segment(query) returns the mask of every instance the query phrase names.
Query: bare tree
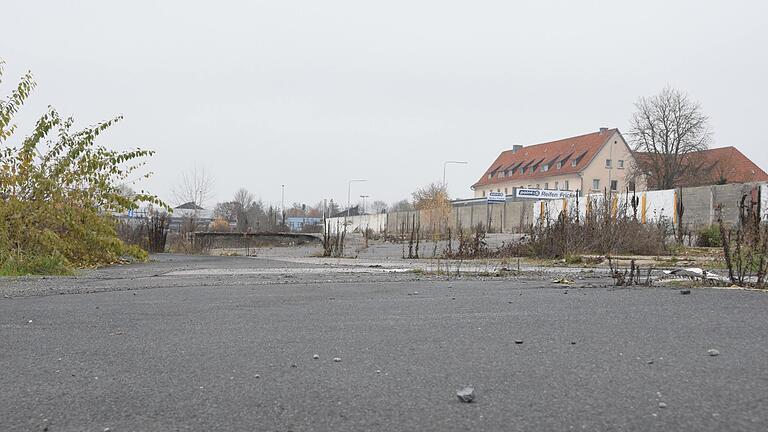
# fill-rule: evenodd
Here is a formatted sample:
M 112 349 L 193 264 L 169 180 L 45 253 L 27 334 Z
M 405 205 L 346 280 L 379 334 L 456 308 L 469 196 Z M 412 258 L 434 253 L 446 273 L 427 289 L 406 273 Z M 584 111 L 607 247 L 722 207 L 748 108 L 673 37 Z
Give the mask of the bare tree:
M 403 199 L 392 204 L 389 209 L 393 212 L 407 211 L 411 211 L 415 209 L 413 205 L 409 200 Z
M 388 206 L 387 206 L 386 202 L 380 200 L 376 200 L 372 202 L 371 207 L 371 211 L 376 214 L 382 213 L 386 212 Z
M 172 194 L 174 199 L 178 205 L 190 202 L 204 209 L 207 203 L 211 198 L 213 193 L 213 178 L 206 172 L 204 168 L 199 168 L 195 167 L 183 172 L 180 183 L 173 189 Z
M 237 223 L 237 227 L 238 231 L 243 232 L 247 231 L 250 225 L 249 221 L 248 212 L 249 210 L 255 203 L 253 194 L 244 188 L 239 188 L 234 195 L 233 201 L 235 212 L 235 216 Z
M 235 193 L 233 201 L 239 204 L 242 209 L 246 210 L 252 206 L 255 202 L 254 195 L 244 188 L 240 188 Z
M 667 87 L 657 95 L 650 97 L 641 97 L 635 104 L 637 110 L 632 117 L 631 124 L 630 137 L 636 153 L 633 177 L 638 178 L 645 175 L 649 186 L 661 189 L 670 189 L 680 185 L 681 179 L 695 175 L 696 167 L 700 165 L 696 153 L 707 149 L 711 136 L 708 124 L 708 117 L 703 114 L 700 104 L 689 99 L 686 93 Z
M 228 221 L 237 221 L 237 204 L 233 201 L 227 201 L 225 202 L 221 202 L 216 204 L 214 208 L 213 213 L 214 218 L 220 219 L 224 219 Z

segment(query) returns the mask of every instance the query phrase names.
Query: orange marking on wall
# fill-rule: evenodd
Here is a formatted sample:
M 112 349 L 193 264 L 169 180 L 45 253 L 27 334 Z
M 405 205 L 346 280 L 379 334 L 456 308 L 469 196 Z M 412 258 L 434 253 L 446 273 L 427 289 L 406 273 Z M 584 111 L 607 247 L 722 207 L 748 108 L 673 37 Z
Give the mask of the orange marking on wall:
M 678 197 L 676 189 L 674 192 L 673 199 L 673 224 L 676 225 L 677 223 L 677 207 L 678 207 L 677 203 Z

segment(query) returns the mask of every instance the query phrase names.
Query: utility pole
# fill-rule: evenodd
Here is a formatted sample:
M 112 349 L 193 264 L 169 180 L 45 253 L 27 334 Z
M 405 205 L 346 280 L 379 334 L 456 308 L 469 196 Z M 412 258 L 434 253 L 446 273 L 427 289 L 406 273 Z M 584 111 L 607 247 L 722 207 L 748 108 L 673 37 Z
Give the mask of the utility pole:
M 285 226 L 285 209 L 284 205 L 285 189 L 285 183 L 280 186 L 282 187 L 281 198 L 281 205 L 282 221 L 282 225 Z
M 348 184 L 348 188 L 347 217 L 348 218 L 350 217 L 351 199 L 351 184 L 355 182 L 365 182 L 368 180 L 366 179 L 355 179 L 353 180 L 349 180 Z

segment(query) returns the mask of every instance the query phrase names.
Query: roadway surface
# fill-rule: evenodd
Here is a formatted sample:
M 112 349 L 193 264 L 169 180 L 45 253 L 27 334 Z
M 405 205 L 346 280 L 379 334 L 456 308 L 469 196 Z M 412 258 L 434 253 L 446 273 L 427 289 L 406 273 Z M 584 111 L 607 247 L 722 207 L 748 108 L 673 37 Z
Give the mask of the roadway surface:
M 734 290 L 696 289 L 688 296 L 668 287 L 627 289 L 563 287 L 542 278 L 443 279 L 395 274 L 301 276 L 306 266 L 265 259 L 175 257 L 158 263 L 101 270 L 79 278 L 0 279 L 0 293 L 31 289 L 36 295 L 0 297 L 0 431 L 366 431 L 558 431 L 575 430 L 766 431 L 768 424 L 768 294 Z M 460 403 L 454 393 L 468 384 L 475 388 L 476 402 Z M 249 269 L 284 269 L 281 276 L 247 273 Z M 37 295 L 57 292 L 64 286 L 69 295 Z M 718 349 L 721 355 L 709 356 L 708 349 Z

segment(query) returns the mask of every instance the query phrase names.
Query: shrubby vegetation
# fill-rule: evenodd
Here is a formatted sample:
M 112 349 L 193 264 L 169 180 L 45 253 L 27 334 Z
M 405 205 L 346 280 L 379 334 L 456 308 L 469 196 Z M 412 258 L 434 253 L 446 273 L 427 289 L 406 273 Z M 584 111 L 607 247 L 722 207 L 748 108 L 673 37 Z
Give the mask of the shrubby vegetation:
M 62 117 L 51 107 L 40 117 L 31 133 L 23 139 L 13 140 L 17 129 L 12 120 L 36 86 L 31 74 L 27 72 L 7 98 L 0 100 L 0 274 L 70 273 L 74 267 L 96 266 L 116 262 L 125 254 L 141 259 L 147 254 L 138 247 L 128 246 L 118 238 L 113 213 L 136 208 L 141 201 L 167 208 L 156 196 L 144 192 L 128 195 L 121 193 L 121 187 L 144 163 L 145 158 L 152 155 L 153 151 L 138 149 L 124 152 L 114 151 L 94 144 L 97 137 L 120 120 L 121 116 L 80 130 L 73 130 L 74 119 Z M 0 84 L 4 64 L 0 60 Z
M 723 248 L 725 264 L 728 270 L 728 277 L 732 284 L 739 286 L 745 286 L 765 289 L 768 276 L 768 223 L 764 222 L 762 216 L 758 213 L 759 206 L 757 202 L 751 200 L 748 195 L 743 195 L 740 204 L 739 221 L 735 226 L 727 227 L 720 214 L 718 225 L 720 233 L 720 240 Z M 722 211 L 721 207 L 718 211 Z

